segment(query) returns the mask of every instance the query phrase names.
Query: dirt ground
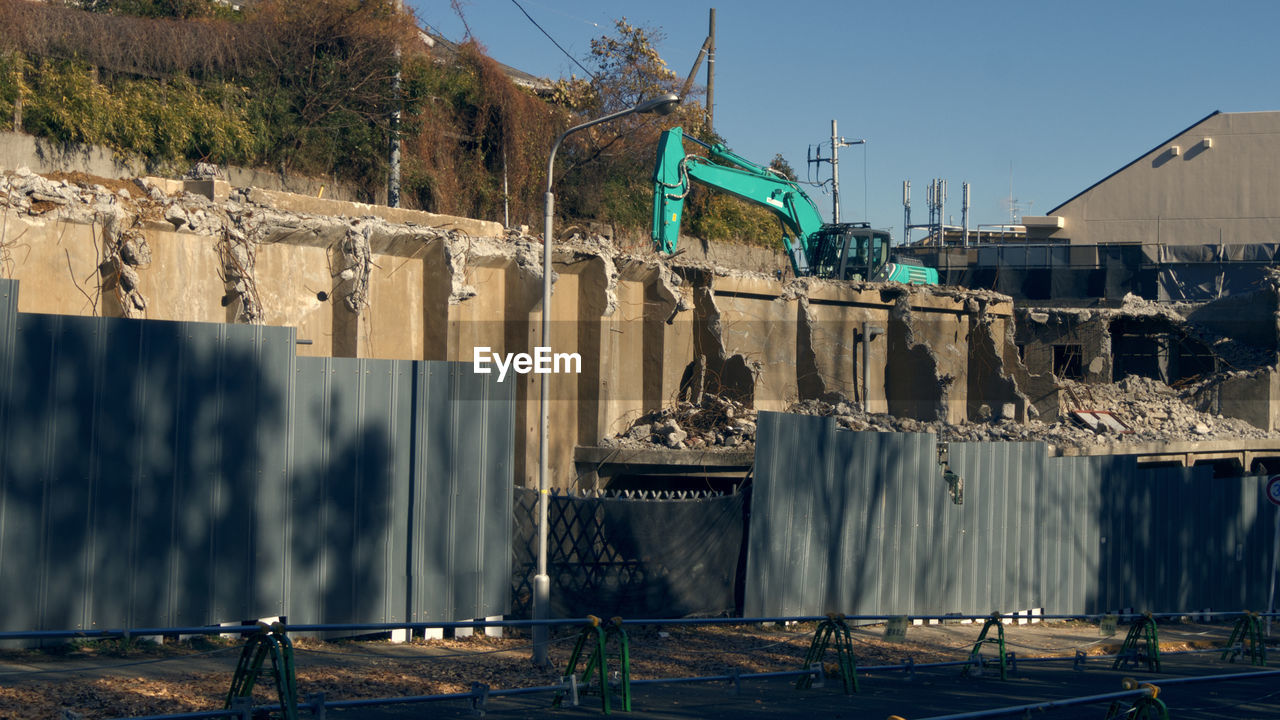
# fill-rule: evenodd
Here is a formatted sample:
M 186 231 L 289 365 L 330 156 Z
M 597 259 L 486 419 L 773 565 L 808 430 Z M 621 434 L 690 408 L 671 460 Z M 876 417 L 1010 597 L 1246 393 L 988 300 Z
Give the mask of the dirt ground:
M 120 641 L 84 642 L 38 650 L 7 651 L 0 655 L 0 718 L 112 718 L 221 709 L 241 647 L 239 642 L 214 638 L 161 645 L 137 642 L 126 648 Z M 327 701 L 468 692 L 475 681 L 497 689 L 551 685 L 559 681 L 577 634 L 568 627 L 552 635 L 551 668 L 539 669 L 531 663 L 529 638 L 523 634 L 395 643 L 384 640 L 321 641 L 299 637 L 295 642 L 299 697 L 323 691 Z M 812 624 L 789 625 L 629 627 L 633 679 L 684 677 L 799 669 L 816 627 Z M 977 637 L 980 624 L 909 626 L 906 643 L 886 642 L 882 625 L 854 629 L 855 649 L 859 666 L 898 664 L 909 656 L 916 664 L 965 659 Z M 1127 629 L 1122 625 L 1115 637 L 1102 637 L 1096 624 L 1069 622 L 1005 626 L 1008 649 L 1021 658 L 1104 654 L 1117 651 Z M 1163 652 L 1216 647 L 1225 644 L 1232 625 L 1184 623 L 1159 628 Z M 260 687 L 256 694 L 264 704 L 274 700 Z M 827 664 L 834 673 L 834 654 L 828 654 Z

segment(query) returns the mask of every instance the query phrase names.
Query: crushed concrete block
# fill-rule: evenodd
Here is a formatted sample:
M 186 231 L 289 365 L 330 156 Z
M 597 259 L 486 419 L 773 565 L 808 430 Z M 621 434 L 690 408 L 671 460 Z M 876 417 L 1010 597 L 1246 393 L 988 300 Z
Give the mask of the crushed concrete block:
M 216 202 L 222 202 L 228 200 L 230 195 L 230 184 L 223 180 L 211 179 L 203 179 L 201 180 L 187 180 L 183 182 L 183 191 Z
M 150 248 L 144 237 L 140 235 L 138 237 L 125 240 L 120 247 L 120 255 L 122 260 L 129 265 L 144 267 L 151 263 L 152 257 Z
M 165 211 L 165 220 L 173 224 L 175 229 L 179 229 L 186 225 L 188 220 L 186 211 L 179 205 L 175 203 L 167 207 Z
M 31 200 L 38 202 L 48 202 L 63 205 L 68 204 L 68 199 L 60 195 L 44 193 L 42 192 L 37 191 L 30 193 Z

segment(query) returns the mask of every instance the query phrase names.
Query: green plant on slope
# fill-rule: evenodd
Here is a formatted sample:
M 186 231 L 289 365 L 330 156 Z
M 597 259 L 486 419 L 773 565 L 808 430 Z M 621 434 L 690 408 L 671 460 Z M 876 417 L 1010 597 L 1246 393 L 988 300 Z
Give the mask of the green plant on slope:
M 24 130 L 61 143 L 100 144 L 126 154 L 135 154 L 156 163 L 198 159 L 225 162 L 253 157 L 258 149 L 245 109 L 246 92 L 241 88 L 225 84 L 197 86 L 186 78 L 176 78 L 162 85 L 152 80 L 121 78 L 110 84 L 96 81 L 90 68 L 78 63 L 39 61 L 30 71 L 31 93 L 24 110 Z

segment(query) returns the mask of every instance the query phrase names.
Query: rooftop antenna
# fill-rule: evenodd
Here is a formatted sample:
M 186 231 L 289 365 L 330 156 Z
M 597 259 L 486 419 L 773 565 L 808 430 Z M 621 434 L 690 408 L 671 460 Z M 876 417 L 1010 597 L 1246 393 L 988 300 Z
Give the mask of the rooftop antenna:
M 1015 225 L 1019 224 L 1019 216 L 1030 212 L 1031 207 L 1034 205 L 1034 201 L 1023 202 L 1019 200 L 1014 196 L 1013 185 L 1013 164 L 1010 160 L 1009 173 L 1009 196 L 1002 201 L 1007 206 L 1010 218 L 1010 224 Z

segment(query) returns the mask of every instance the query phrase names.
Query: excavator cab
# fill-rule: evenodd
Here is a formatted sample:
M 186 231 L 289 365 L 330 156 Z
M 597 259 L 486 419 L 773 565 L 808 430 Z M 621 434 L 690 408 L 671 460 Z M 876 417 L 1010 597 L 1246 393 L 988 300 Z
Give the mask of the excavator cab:
M 816 260 L 812 273 L 819 277 L 854 281 L 875 279 L 887 262 L 889 235 L 886 231 L 871 229 L 867 223 L 844 223 L 833 225 L 828 225 L 810 238 L 812 253 Z

